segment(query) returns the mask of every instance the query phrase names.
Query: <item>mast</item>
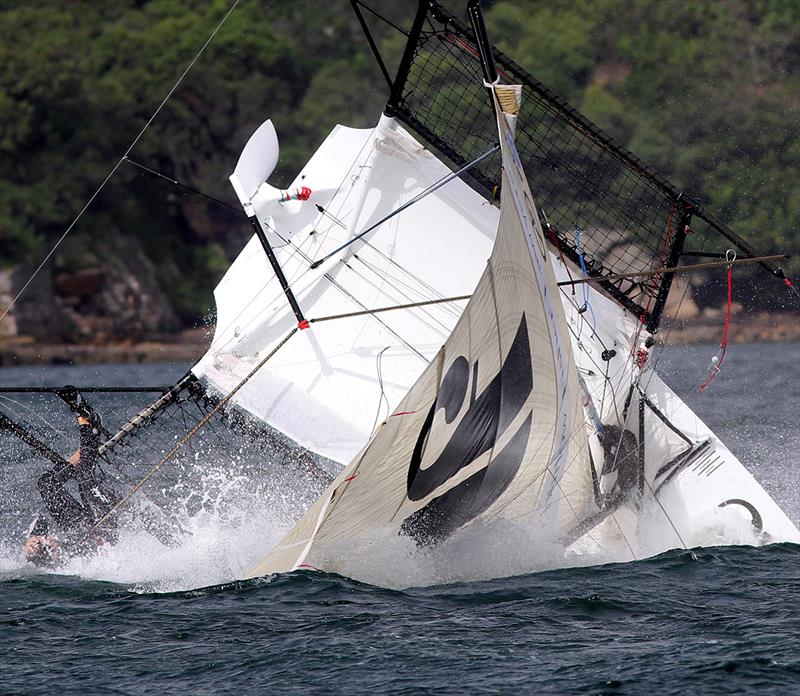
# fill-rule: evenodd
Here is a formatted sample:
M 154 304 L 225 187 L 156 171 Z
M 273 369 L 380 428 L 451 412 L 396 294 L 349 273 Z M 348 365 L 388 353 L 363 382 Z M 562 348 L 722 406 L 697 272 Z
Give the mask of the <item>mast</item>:
M 692 217 L 693 207 L 689 204 L 679 199 L 676 203 L 677 222 L 674 236 L 671 242 L 667 256 L 664 262 L 663 268 L 673 268 L 678 264 L 684 247 Z M 653 309 L 646 327 L 649 332 L 653 334 L 657 333 L 674 277 L 674 273 L 669 272 L 664 274 L 661 280 Z
M 395 79 L 391 89 L 390 96 L 384 111 L 387 116 L 395 117 L 400 111 L 403 99 L 403 94 L 411 66 L 415 56 L 415 51 L 420 38 L 424 22 L 427 16 L 429 3 L 427 0 L 418 0 L 417 11 L 411 28 L 403 55 L 401 59 Z
M 490 84 L 495 82 L 498 78 L 496 66 L 493 55 L 493 49 L 489 40 L 488 34 L 480 7 L 480 0 L 468 0 L 467 9 L 480 54 L 481 64 L 485 81 Z
M 294 314 L 298 322 L 298 329 L 304 329 L 309 328 L 309 324 L 305 317 L 275 254 L 272 248 L 252 206 L 248 212 L 248 218 L 276 276 Z

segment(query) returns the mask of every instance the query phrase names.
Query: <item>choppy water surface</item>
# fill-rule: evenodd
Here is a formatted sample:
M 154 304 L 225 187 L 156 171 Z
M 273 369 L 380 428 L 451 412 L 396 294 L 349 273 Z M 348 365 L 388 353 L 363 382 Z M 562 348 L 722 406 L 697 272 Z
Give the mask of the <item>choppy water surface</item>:
M 175 553 L 138 537 L 130 539 L 128 549 L 71 565 L 57 574 L 38 572 L 22 562 L 18 546 L 36 503 L 33 481 L 46 464 L 36 459 L 4 456 L 0 488 L 0 693 L 87 692 L 144 693 L 157 692 L 230 693 L 254 690 L 281 693 L 492 693 L 518 691 L 533 693 L 796 693 L 800 691 L 800 547 L 793 545 L 677 550 L 644 561 L 587 568 L 570 568 L 500 580 L 391 591 L 324 574 L 304 573 L 240 583 L 228 583 L 272 542 L 288 524 L 259 506 L 259 484 L 241 471 L 229 471 L 219 462 L 208 462 L 201 484 L 214 493 L 203 514 L 193 516 L 192 542 Z M 800 345 L 732 346 L 723 373 L 703 397 L 695 393 L 715 347 L 675 349 L 662 357 L 658 370 L 750 468 L 796 523 L 800 520 L 798 400 Z M 170 383 L 185 367 L 2 370 L 2 383 Z M 135 411 L 141 401 L 127 405 L 117 400 L 112 409 Z

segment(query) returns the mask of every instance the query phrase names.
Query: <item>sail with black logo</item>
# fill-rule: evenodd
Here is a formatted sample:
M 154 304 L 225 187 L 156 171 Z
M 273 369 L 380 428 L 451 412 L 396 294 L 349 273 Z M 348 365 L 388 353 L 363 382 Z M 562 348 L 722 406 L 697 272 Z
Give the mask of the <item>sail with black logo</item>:
M 381 126 L 403 133 L 395 118 L 410 126 L 460 167 L 475 190 L 503 191 L 493 252 L 468 304 L 445 342 L 402 400 L 385 399 L 388 413 L 364 446 L 290 532 L 247 576 L 312 567 L 396 585 L 399 580 L 363 571 L 380 547 L 390 547 L 392 539 L 407 539 L 419 549 L 433 549 L 494 527 L 496 541 L 511 529 L 521 530 L 539 551 L 556 549 L 549 568 L 560 563 L 637 559 L 674 547 L 800 540 L 800 532 L 733 454 L 659 378 L 648 359 L 675 275 L 664 271 L 679 260 L 693 213 L 696 229 L 712 230 L 757 261 L 759 256 L 739 237 L 662 180 L 508 60 L 502 74 L 521 73 L 527 95 L 533 95 L 533 116 L 518 115 L 520 89 L 493 86 L 502 162 L 476 156 L 492 139 L 476 125 L 488 115 L 476 102 L 460 103 L 449 120 L 432 116 L 444 103 L 466 95 L 478 63 L 468 56 L 499 54 L 481 42 L 480 21 L 472 34 L 440 8 L 421 3 Z M 474 240 L 495 233 L 480 222 L 459 228 L 459 241 L 448 248 L 446 274 L 483 247 Z M 544 222 L 527 183 L 513 136 L 520 133 L 536 190 L 545 194 L 551 219 Z M 499 564 L 484 569 L 476 558 L 459 576 L 464 579 L 499 575 L 534 566 Z M 436 236 L 453 232 L 433 217 L 422 224 Z M 362 237 L 351 232 L 326 260 Z M 449 94 L 441 89 L 444 73 L 460 86 Z M 551 222 L 570 220 L 575 237 Z M 479 197 L 458 191 L 467 206 Z
M 450 336 L 395 411 L 384 422 L 362 452 L 342 472 L 286 538 L 252 573 L 262 574 L 307 566 L 348 574 L 347 555 L 339 552 L 342 544 L 357 545 L 359 536 L 379 534 L 411 536 L 420 546 L 438 543 L 475 521 L 506 517 L 539 530 L 554 540 L 564 535 L 595 508 L 577 371 L 553 270 L 549 263 L 543 229 L 514 146 L 513 129 L 520 87 L 495 86 L 503 169 L 503 199 L 495 245 L 486 268 L 468 304 Z

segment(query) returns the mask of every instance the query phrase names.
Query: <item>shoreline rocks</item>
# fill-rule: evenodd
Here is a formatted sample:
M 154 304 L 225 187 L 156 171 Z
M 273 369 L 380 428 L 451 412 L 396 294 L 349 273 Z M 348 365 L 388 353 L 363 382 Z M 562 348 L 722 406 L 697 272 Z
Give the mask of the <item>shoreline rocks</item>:
M 201 327 L 173 334 L 160 335 L 146 341 L 124 341 L 99 344 L 75 344 L 43 342 L 30 337 L 0 338 L 0 366 L 113 364 L 175 362 L 195 362 L 205 353 L 213 335 L 213 327 Z M 800 341 L 800 316 L 786 312 L 753 312 L 732 314 L 729 336 L 729 343 L 776 342 Z M 717 344 L 721 340 L 725 316 L 716 312 L 704 312 L 690 319 L 678 320 L 663 326 L 657 338 L 667 346 L 706 344 Z

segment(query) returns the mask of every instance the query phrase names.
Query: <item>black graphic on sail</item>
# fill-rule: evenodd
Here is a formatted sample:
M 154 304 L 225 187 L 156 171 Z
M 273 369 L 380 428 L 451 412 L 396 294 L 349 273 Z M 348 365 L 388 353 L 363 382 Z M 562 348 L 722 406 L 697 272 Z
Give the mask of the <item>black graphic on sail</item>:
M 530 345 L 526 319 L 523 313 L 515 338 L 499 372 L 479 396 L 475 396 L 479 362 L 473 365 L 472 391 L 469 406 L 441 453 L 431 465 L 424 469 L 420 467 L 435 413 L 442 407 L 446 424 L 453 422 L 462 408 L 469 380 L 468 360 L 461 355 L 452 363 L 443 380 L 435 401 L 422 427 L 413 452 L 408 474 L 407 495 L 410 500 L 421 500 L 478 458 L 492 449 L 521 411 L 533 388 Z M 405 519 L 401 526 L 401 533 L 413 537 L 419 544 L 431 544 L 442 540 L 489 507 L 506 489 L 518 471 L 526 449 L 532 422 L 531 412 L 505 446 L 486 466 L 451 488 Z

